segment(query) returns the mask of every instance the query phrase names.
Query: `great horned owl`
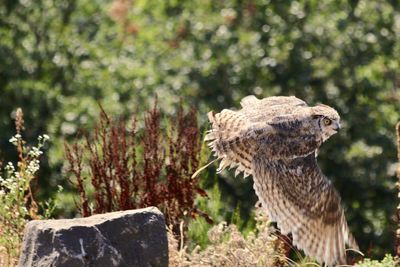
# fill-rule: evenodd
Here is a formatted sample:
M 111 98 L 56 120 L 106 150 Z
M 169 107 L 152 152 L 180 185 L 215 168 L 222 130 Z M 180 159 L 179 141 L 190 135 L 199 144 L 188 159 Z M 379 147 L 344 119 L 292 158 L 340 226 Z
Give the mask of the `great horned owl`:
M 317 164 L 317 150 L 321 144 L 340 129 L 340 118 L 336 110 L 326 105 L 309 106 L 303 101 L 295 97 L 270 97 L 259 100 L 254 96 L 248 96 L 241 100 L 242 109 L 237 111 L 225 109 L 215 115 L 212 111 L 207 115 L 213 127 L 205 137 L 217 158 L 221 160 L 218 172 L 228 167 L 237 167 L 235 175 L 243 172 L 245 176 L 253 175 L 255 191 L 271 221 L 275 221 L 283 234 L 292 234 L 293 244 L 318 261 L 329 265 L 346 263 L 345 244 L 357 250 L 357 244 L 348 229 L 339 194 L 322 172 Z

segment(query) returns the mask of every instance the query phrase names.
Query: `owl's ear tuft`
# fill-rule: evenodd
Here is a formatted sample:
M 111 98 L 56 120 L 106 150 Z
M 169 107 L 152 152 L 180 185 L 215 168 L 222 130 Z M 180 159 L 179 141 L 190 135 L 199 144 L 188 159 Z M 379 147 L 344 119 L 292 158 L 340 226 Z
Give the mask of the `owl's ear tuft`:
M 240 103 L 242 107 L 251 106 L 255 104 L 259 101 L 261 101 L 258 98 L 253 95 L 249 95 L 249 96 L 244 97 L 241 101 Z
M 319 103 L 318 102 L 316 106 L 327 108 L 331 108 L 331 107 L 325 104 Z

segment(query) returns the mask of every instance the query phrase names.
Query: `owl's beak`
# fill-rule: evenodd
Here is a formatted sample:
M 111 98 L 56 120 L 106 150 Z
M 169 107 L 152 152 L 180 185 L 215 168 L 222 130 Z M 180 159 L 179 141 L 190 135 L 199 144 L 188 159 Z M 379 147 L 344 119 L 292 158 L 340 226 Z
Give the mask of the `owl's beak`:
M 333 131 L 334 129 L 337 133 L 341 128 L 341 126 L 339 122 L 335 122 L 335 125 L 333 127 Z

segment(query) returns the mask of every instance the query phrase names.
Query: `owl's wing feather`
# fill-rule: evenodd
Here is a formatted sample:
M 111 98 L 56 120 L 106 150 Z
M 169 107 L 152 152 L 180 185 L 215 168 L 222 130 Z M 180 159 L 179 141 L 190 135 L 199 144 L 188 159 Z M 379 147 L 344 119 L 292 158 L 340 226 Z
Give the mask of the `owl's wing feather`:
M 250 144 L 248 139 L 244 138 L 245 133 L 250 127 L 248 121 L 244 115 L 237 112 L 225 109 L 221 112 L 216 114 L 209 112 L 208 117 L 211 124 L 212 128 L 206 135 L 204 140 L 209 142 L 209 145 L 217 158 L 221 159 L 220 165 L 217 172 L 220 172 L 227 167 L 237 167 L 235 175 L 236 175 L 243 171 L 246 177 L 252 173 L 251 166 L 252 155 L 254 154 L 254 147 Z
M 251 162 L 256 152 L 262 145 L 269 158 L 290 158 L 307 155 L 315 151 L 321 144 L 322 140 L 318 140 L 314 135 L 307 133 L 302 133 L 298 130 L 301 126 L 302 121 L 300 117 L 295 120 L 291 118 L 271 120 L 271 123 L 261 122 L 251 122 L 245 113 L 225 109 L 221 112 L 216 114 L 212 112 L 208 113 L 209 122 L 211 122 L 212 128 L 205 137 L 205 141 L 208 141 L 210 146 L 216 157 L 221 159 L 220 165 L 217 172 L 220 172 L 227 167 L 237 167 L 235 175 L 244 172 L 245 177 L 252 174 Z
M 303 250 L 306 254 L 330 265 L 337 263 L 343 265 L 346 261 L 345 244 L 349 244 L 352 248 L 357 248 L 357 244 L 348 229 L 339 195 L 330 182 L 320 171 L 313 153 L 307 156 L 290 159 L 270 160 L 261 148 L 254 157 L 252 164 L 255 190 L 271 220 L 276 221 L 279 227 L 284 234 L 292 233 L 294 245 Z

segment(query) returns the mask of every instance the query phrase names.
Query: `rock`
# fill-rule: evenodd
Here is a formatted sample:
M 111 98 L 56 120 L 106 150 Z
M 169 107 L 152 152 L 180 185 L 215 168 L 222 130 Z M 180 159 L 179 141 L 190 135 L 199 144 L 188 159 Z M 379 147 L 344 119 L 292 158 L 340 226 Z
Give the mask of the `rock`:
M 163 214 L 155 207 L 149 208 L 100 214 L 85 218 L 53 220 L 35 220 L 28 223 L 25 228 L 24 238 L 19 263 L 19 267 L 42 267 L 46 266 L 63 267 L 70 267 L 91 266 L 95 267 L 128 266 L 150 266 L 154 267 L 163 266 L 168 266 L 168 244 L 166 228 Z

